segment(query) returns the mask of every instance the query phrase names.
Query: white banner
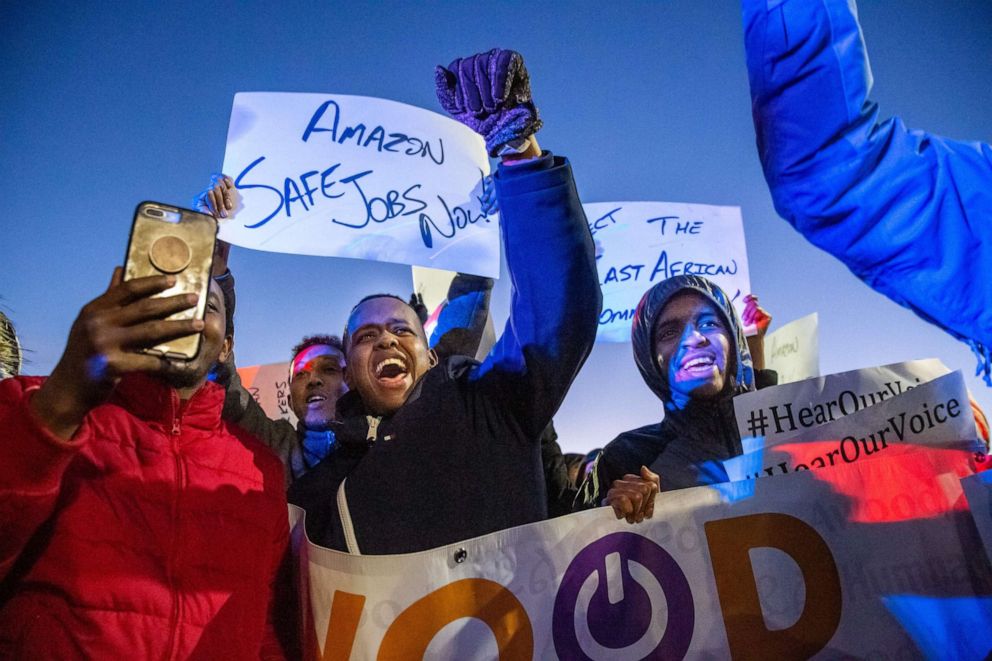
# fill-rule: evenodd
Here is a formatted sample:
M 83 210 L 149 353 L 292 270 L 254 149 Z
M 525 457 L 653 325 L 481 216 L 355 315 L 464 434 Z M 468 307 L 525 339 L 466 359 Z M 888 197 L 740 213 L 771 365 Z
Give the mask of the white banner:
M 243 367 L 237 369 L 243 387 L 248 391 L 270 419 L 285 419 L 296 425 L 296 417 L 289 405 L 289 362 L 280 363 Z
M 431 111 L 384 99 L 332 94 L 243 93 L 235 94 L 223 170 L 234 179 L 243 202 L 234 219 L 221 224 L 220 238 L 233 244 L 263 250 L 413 264 L 499 277 L 499 233 L 497 217 L 483 213 L 479 199 L 483 177 L 489 173 L 489 163 L 482 138 L 460 123 Z
M 953 372 L 923 384 L 894 397 L 831 422 L 804 430 L 787 438 L 777 438 L 774 443 L 760 446 L 760 439 L 744 439 L 744 454 L 722 462 L 729 480 L 736 481 L 853 463 L 869 458 L 877 458 L 883 450 L 887 457 L 917 445 L 957 445 L 975 452 L 984 451 L 984 445 L 978 441 L 973 415 L 963 377 L 960 372 Z
M 659 202 L 609 202 L 583 204 L 596 247 L 598 272 L 604 301 L 596 340 L 612 342 L 629 342 L 633 313 L 642 295 L 653 285 L 672 276 L 684 274 L 704 276 L 719 285 L 734 302 L 739 314 L 743 311 L 742 298 L 751 291 L 742 219 L 739 207 Z
M 960 618 L 957 603 L 992 593 L 992 583 L 976 537 L 961 521 L 969 519 L 958 478 L 973 473 L 967 453 L 934 450 L 909 453 L 893 458 L 763 480 L 661 493 L 652 520 L 631 527 L 603 508 L 516 528 L 425 552 L 391 556 L 352 556 L 313 546 L 295 526 L 294 539 L 302 561 L 305 651 L 310 659 L 556 659 L 807 658 L 820 652 L 830 658 L 914 658 L 922 653 L 951 658 L 982 658 L 986 633 L 967 629 L 976 623 Z
M 830 422 L 900 394 L 918 385 L 948 373 L 949 369 L 936 358 L 899 363 L 844 372 L 768 388 L 740 395 L 733 399 L 738 428 L 742 438 L 763 437 L 763 444 L 773 444 L 778 439 L 791 437 L 806 429 Z
M 766 335 L 764 342 L 765 354 L 765 367 L 777 372 L 779 385 L 821 376 L 820 374 L 818 323 L 818 314 L 814 313 L 788 323 Z

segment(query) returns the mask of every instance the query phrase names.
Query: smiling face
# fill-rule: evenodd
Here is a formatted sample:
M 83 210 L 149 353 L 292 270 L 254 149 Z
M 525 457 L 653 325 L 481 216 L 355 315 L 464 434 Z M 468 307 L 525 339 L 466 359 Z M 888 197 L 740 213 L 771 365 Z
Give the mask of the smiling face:
M 296 355 L 291 363 L 290 404 L 294 413 L 307 429 L 317 431 L 326 429 L 329 423 L 335 419 L 337 399 L 348 390 L 343 375 L 345 360 L 343 353 L 335 347 L 323 344 L 316 344 L 305 348 Z
M 656 320 L 653 331 L 655 358 L 662 372 L 667 378 L 673 402 L 677 408 L 684 408 L 691 398 L 711 398 L 722 392 L 727 379 L 727 371 L 731 356 L 730 349 L 731 345 L 730 332 L 723 316 L 711 302 L 702 295 L 691 292 L 682 292 L 674 296 L 667 302 Z
M 358 391 L 366 407 L 375 414 L 388 415 L 400 408 L 417 382 L 433 365 L 423 328 L 414 310 L 402 301 L 386 296 L 380 296 L 364 301 L 352 313 L 348 321 L 347 364 L 345 375 L 349 387 Z

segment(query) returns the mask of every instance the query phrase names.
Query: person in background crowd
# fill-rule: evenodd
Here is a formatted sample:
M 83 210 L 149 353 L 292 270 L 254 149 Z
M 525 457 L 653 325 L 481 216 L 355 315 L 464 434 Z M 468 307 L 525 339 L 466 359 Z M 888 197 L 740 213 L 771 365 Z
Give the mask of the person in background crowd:
M 879 107 L 868 99 L 873 80 L 853 0 L 742 0 L 746 52 L 758 151 L 777 212 L 814 244 L 835 256 L 871 287 L 970 345 L 978 358 L 978 370 L 992 386 L 990 354 L 992 347 L 992 278 L 988 277 L 992 250 L 992 145 L 975 142 L 959 142 L 919 130 L 909 130 L 898 117 L 879 122 Z
M 699 276 L 679 275 L 660 282 L 645 293 L 635 312 L 632 329 L 632 342 L 635 362 L 644 380 L 664 405 L 664 419 L 658 423 L 623 433 L 604 447 L 581 489 L 576 504 L 578 508 L 612 505 L 617 518 L 624 517 L 633 524 L 653 515 L 654 496 L 661 490 L 673 490 L 726 480 L 717 468 L 720 461 L 742 453 L 731 400 L 737 394 L 778 382 L 776 373 L 766 370 L 755 372 L 741 323 L 728 296 L 712 282 Z M 745 317 L 757 327 L 760 345 L 772 318 L 758 306 L 756 297 L 748 297 Z
M 334 426 L 341 448 L 290 488 L 290 501 L 306 510 L 307 533 L 314 543 L 354 553 L 383 554 L 419 551 L 546 518 L 547 506 L 539 439 L 593 345 L 601 302 L 591 236 L 566 159 L 541 152 L 533 135 L 540 126 L 521 56 L 511 51 L 497 50 L 454 61 L 449 69 L 438 69 L 438 99 L 451 114 L 485 136 L 490 155 L 503 154 L 495 177 L 508 270 L 514 287 L 510 317 L 501 336 L 482 364 L 456 355 L 442 361 L 430 350 L 420 319 L 403 298 L 377 294 L 361 300 L 350 313 L 344 338 L 350 391 L 338 402 L 341 421 Z
M 281 458 L 286 470 L 287 487 L 295 480 L 314 467 L 334 450 L 337 441 L 330 424 L 336 419 L 336 402 L 347 390 L 343 375 L 345 363 L 342 341 L 337 337 L 330 335 L 305 336 L 292 350 L 288 380 L 289 386 L 289 406 L 298 420 L 295 426 L 286 419 L 271 419 L 243 385 L 232 361 L 223 415 L 225 419 L 240 426 L 258 437 Z
M 227 659 L 283 658 L 270 618 L 276 572 L 289 541 L 282 471 L 278 461 L 261 443 L 221 421 L 224 390 L 207 379 L 211 367 L 231 351 L 233 339 L 220 286 L 211 281 L 204 320 L 168 320 L 169 315 L 196 305 L 195 294 L 154 297 L 175 285 L 175 276 L 143 277 L 124 282 L 118 267 L 106 292 L 83 307 L 71 329 L 64 353 L 49 378 L 16 377 L 0 381 L 0 429 L 5 430 L 0 457 L 0 659 L 222 658 Z M 173 362 L 142 350 L 191 333 L 202 333 L 200 352 L 191 362 Z

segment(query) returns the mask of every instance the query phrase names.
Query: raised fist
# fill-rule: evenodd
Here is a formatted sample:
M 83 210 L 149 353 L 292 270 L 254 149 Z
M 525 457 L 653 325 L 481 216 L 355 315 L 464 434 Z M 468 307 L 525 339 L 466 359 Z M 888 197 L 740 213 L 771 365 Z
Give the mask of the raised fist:
M 503 145 L 526 138 L 539 130 L 542 124 L 532 100 L 529 77 L 521 55 L 515 51 L 496 48 L 487 52 L 456 59 L 446 68 L 438 65 L 435 73 L 436 91 L 441 106 L 452 116 L 484 137 L 489 155 L 496 156 Z

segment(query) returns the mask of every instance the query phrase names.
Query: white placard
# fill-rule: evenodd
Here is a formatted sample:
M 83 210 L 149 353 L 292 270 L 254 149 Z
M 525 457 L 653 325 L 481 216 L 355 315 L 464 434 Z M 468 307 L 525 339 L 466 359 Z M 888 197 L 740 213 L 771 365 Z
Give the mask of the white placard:
M 744 454 L 722 461 L 728 480 L 736 481 L 849 464 L 871 458 L 888 457 L 916 446 L 956 446 L 983 453 L 984 445 L 978 440 L 974 419 L 963 377 L 960 372 L 956 371 L 919 385 L 901 394 L 838 419 L 762 446 L 744 441 Z
M 992 582 L 976 535 L 972 534 L 959 478 L 974 473 L 967 453 L 929 450 L 822 471 L 663 493 L 656 500 L 653 519 L 629 526 L 607 507 L 535 523 L 419 553 L 385 556 L 353 556 L 319 547 L 305 540 L 301 525 L 294 525 L 293 537 L 300 564 L 305 656 L 310 659 L 588 659 L 618 661 L 629 659 L 764 658 L 918 658 L 981 658 L 989 651 L 988 608 L 964 618 L 958 604 L 992 592 Z M 301 511 L 294 508 L 292 518 L 299 524 Z
M 766 335 L 764 342 L 765 360 L 765 368 L 777 371 L 779 384 L 785 384 L 820 376 L 818 325 L 818 314 L 814 313 L 788 323 Z
M 733 400 L 739 433 L 743 439 L 759 437 L 757 444 L 774 444 L 778 439 L 792 437 L 806 429 L 830 422 L 900 394 L 920 384 L 949 373 L 949 369 L 936 359 L 925 359 L 849 371 L 763 389 L 740 395 Z
M 597 341 L 628 342 L 634 310 L 645 291 L 662 280 L 675 275 L 688 274 L 706 277 L 721 287 L 734 302 L 739 315 L 743 310 L 742 298 L 750 292 L 749 273 L 740 207 L 660 202 L 607 202 L 583 204 L 596 247 L 597 264 L 604 302 L 599 322 Z
M 384 99 L 333 94 L 243 93 L 235 94 L 223 171 L 234 179 L 243 202 L 232 220 L 221 224 L 220 238 L 237 245 L 276 252 L 342 257 L 420 265 L 499 277 L 499 233 L 497 217 L 482 212 L 479 196 L 490 166 L 482 138 L 460 123 L 430 111 Z

